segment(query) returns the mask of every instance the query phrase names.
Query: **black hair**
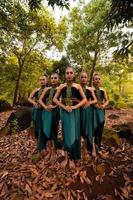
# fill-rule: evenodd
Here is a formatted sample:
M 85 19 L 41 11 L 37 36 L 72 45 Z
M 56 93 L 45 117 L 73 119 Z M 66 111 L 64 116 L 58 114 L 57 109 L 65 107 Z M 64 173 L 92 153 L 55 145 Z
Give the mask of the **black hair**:
M 50 75 L 52 76 L 53 75 L 57 75 L 59 79 L 59 74 L 56 72 L 54 72 Z
M 73 67 L 69 65 L 69 66 L 66 67 L 65 72 L 66 72 L 68 68 L 69 70 L 69 68 L 73 70 L 75 73 L 74 67 Z
M 93 79 L 94 81 L 95 76 L 101 76 L 97 73 L 93 75 Z
M 88 75 L 86 71 L 81 71 L 80 74 L 81 77 L 81 74 L 85 73 L 87 76 L 88 78 Z

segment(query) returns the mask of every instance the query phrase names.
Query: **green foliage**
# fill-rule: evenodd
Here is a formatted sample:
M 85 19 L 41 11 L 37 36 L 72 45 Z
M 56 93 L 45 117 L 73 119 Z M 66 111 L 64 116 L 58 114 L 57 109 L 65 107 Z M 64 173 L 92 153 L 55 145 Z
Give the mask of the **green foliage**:
M 32 161 L 35 165 L 39 160 L 40 158 L 39 154 L 33 154 L 32 157 Z
M 111 4 L 110 11 L 107 18 L 107 25 L 110 30 L 114 29 L 112 28 L 117 28 L 117 27 L 121 28 L 122 27 L 126 27 L 132 29 L 133 23 L 133 5 L 132 0 L 110 0 Z M 124 57 L 129 55 L 130 52 L 131 54 L 130 47 L 133 46 L 133 38 L 129 38 L 129 37 L 125 39 L 124 38 L 120 46 L 119 44 L 119 49 L 116 50 L 115 53 L 116 56 L 120 56 Z M 123 37 L 118 37 L 121 38 Z
M 38 86 L 38 80 L 39 76 L 44 74 L 49 76 L 53 72 L 60 72 L 61 80 L 64 81 L 65 68 L 70 64 L 76 68 L 77 81 L 79 81 L 79 74 L 82 70 L 86 70 L 90 78 L 96 70 L 101 76 L 103 81 L 102 85 L 107 91 L 110 100 L 110 104 L 119 107 L 133 106 L 133 94 L 132 90 L 133 78 L 133 46 L 132 21 L 129 19 L 125 30 L 125 21 L 121 24 L 119 24 L 119 28 L 107 29 L 106 25 L 113 0 L 93 0 L 86 4 L 82 1 L 71 11 L 68 20 L 64 16 L 57 24 L 52 14 L 41 4 L 41 0 L 29 0 L 24 3 L 24 1 L 5 0 L 0 2 L 0 54 L 0 90 L 1 92 L 0 97 L 7 100 L 11 103 L 14 95 L 16 97 L 15 101 L 26 99 L 31 91 Z M 51 60 L 46 57 L 46 52 L 52 49 L 57 50 L 60 52 L 64 51 L 64 40 L 65 42 L 65 48 L 67 51 L 67 57 L 62 57 L 60 61 L 55 61 Z M 51 6 L 58 5 L 63 1 L 49 0 Z M 111 54 L 111 47 L 115 49 L 114 53 Z M 40 5 L 40 9 L 36 10 L 33 8 L 38 8 Z M 127 15 L 130 13 L 125 13 L 122 15 Z M 115 24 L 115 20 L 111 22 Z M 68 1 L 64 1 L 65 4 Z
M 11 121 L 10 124 L 10 129 L 11 133 L 15 134 L 15 133 L 19 131 L 20 129 L 17 119 L 15 119 Z
M 68 44 L 67 48 L 67 52 L 70 59 L 84 70 L 87 70 L 92 78 L 93 73 L 95 70 L 100 54 L 104 49 L 106 45 L 105 41 L 107 32 L 104 27 L 106 14 L 108 12 L 109 8 L 110 5 L 108 1 L 102 0 L 95 0 L 97 1 L 92 1 L 86 5 L 82 4 L 77 7 L 74 8 L 70 14 L 70 29 L 71 33 Z
M 28 89 L 27 94 L 35 84 L 37 78 L 43 73 L 47 73 L 48 69 L 51 65 L 52 62 L 45 58 L 44 53 L 49 50 L 53 47 L 62 50 L 63 48 L 63 42 L 66 36 L 66 21 L 64 17 L 57 25 L 51 13 L 47 9 L 42 7 L 42 9 L 37 12 L 35 10 L 31 11 L 21 2 L 15 1 L 9 0 L 11 1 L 0 2 L 0 12 L 2 15 L 0 34 L 1 34 L 0 60 L 0 69 L 2 72 L 3 77 L 0 79 L 1 87 L 5 97 L 9 95 L 9 96 L 14 94 L 14 98 L 13 102 L 15 104 L 19 97 L 24 95 L 26 89 Z M 29 88 L 26 87 L 29 82 Z
M 29 0 L 28 3 L 29 7 L 32 9 L 37 9 L 41 8 L 41 1 L 43 0 Z
M 52 70 L 51 73 L 57 72 L 60 76 L 61 80 L 64 81 L 64 77 L 66 66 L 67 68 L 70 64 L 67 58 L 66 57 L 62 57 L 60 61 L 54 61 L 52 66 Z
M 121 98 L 115 103 L 115 107 L 118 108 L 128 108 L 128 106 L 127 102 L 125 102 L 123 98 Z
M 110 0 L 111 2 L 111 8 L 109 14 L 109 26 L 113 27 L 114 25 L 118 25 L 123 23 L 125 24 L 132 23 L 133 17 L 133 4 L 132 0 Z
M 133 106 L 133 95 L 130 94 L 125 97 L 121 97 L 115 104 L 115 107 L 120 108 L 132 108 Z
M 69 0 L 47 0 L 48 4 L 49 5 L 53 7 L 56 5 L 63 8 L 64 7 L 68 9 L 69 7 Z M 42 0 L 28 0 L 28 3 L 31 9 L 36 9 L 41 8 L 42 5 L 41 4 Z
M 104 139 L 106 143 L 110 146 L 121 146 L 121 141 L 116 131 L 113 131 L 115 130 L 105 128 L 103 132 L 103 141 Z

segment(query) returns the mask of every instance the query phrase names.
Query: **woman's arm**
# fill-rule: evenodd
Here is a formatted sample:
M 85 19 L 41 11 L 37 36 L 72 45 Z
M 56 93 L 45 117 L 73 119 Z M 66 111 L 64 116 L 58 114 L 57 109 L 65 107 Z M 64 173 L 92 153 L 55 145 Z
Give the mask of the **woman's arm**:
M 53 99 L 53 102 L 61 108 L 62 108 L 68 112 L 71 112 L 72 110 L 73 109 L 69 106 L 66 106 L 61 103 L 58 99 L 61 93 L 62 87 L 63 89 L 63 84 L 61 84 L 58 88 Z
M 57 89 L 57 90 L 54 96 L 53 101 L 56 105 L 64 109 L 65 109 L 65 105 L 62 104 L 58 99 L 60 95 L 62 87 L 62 83 Z
M 79 84 L 76 85 L 79 87 L 77 87 L 82 98 L 82 99 L 77 105 L 73 106 L 72 107 L 71 105 L 72 109 L 76 109 L 84 105 L 87 101 L 86 97 L 82 88 Z
M 39 88 L 37 88 L 33 90 L 28 98 L 28 101 L 36 107 L 34 108 L 38 108 L 38 104 L 37 103 L 33 98 L 38 89 Z
M 97 99 L 95 95 L 94 91 L 92 87 L 88 87 L 89 91 L 90 91 L 93 98 L 93 100 L 90 100 L 85 103 L 84 108 L 86 108 L 93 104 L 97 103 Z
M 90 91 L 93 98 L 94 99 L 90 101 L 90 105 L 97 103 L 97 99 L 95 94 L 93 88 L 90 88 Z
M 47 92 L 50 88 L 45 88 L 40 96 L 39 100 L 38 101 L 42 107 L 46 110 L 51 111 L 47 108 L 49 107 L 43 102 L 43 98 L 44 98 Z

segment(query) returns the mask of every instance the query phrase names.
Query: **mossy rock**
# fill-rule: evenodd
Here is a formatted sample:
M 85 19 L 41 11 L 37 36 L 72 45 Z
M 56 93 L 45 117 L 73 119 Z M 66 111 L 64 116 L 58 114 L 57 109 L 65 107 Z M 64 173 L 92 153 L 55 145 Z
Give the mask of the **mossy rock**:
M 115 130 L 111 129 L 109 129 L 105 128 L 103 132 L 103 139 L 105 143 L 107 143 L 108 146 L 117 146 L 115 147 L 121 146 L 121 142 L 120 138 Z
M 128 122 L 126 123 L 121 124 L 117 125 L 114 125 L 113 128 L 117 131 L 117 135 L 118 134 L 120 138 L 125 138 L 132 146 L 133 144 L 133 122 Z
M 3 136 L 15 133 L 18 133 L 18 131 L 22 131 L 28 128 L 29 127 L 30 127 L 32 119 L 32 109 L 30 107 L 26 107 L 22 106 L 24 107 L 20 107 L 15 110 L 17 111 L 12 112 L 9 117 L 5 125 L 0 131 L 0 137 Z

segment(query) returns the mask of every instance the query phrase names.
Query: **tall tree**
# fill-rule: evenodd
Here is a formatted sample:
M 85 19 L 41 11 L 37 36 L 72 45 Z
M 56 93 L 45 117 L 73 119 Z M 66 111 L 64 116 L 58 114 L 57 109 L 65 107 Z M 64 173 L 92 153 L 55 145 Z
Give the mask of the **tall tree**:
M 53 7 L 56 5 L 60 7 L 64 7 L 68 9 L 69 7 L 69 0 L 47 0 L 48 4 L 49 5 Z M 29 3 L 28 3 L 31 9 L 36 9 L 41 7 L 41 4 L 42 0 L 28 0 Z
M 109 2 L 104 0 L 96 0 L 86 5 L 82 5 L 82 4 L 78 7 L 74 8 L 70 15 L 70 28 L 71 34 L 69 40 L 68 46 L 67 48 L 68 54 L 73 61 L 84 68 L 88 67 L 87 68 L 90 72 L 90 85 L 92 81 L 92 77 L 95 70 L 97 61 L 100 55 L 100 53 L 105 48 L 106 44 L 105 40 L 107 31 L 104 27 L 104 22 L 106 14 L 109 10 L 110 6 Z
M 1 40 L 2 45 L 1 46 L 1 54 L 6 56 L 13 53 L 17 60 L 18 73 L 15 79 L 16 81 L 14 92 L 13 106 L 16 103 L 19 91 L 19 86 L 22 75 L 23 70 L 27 67 L 28 61 L 32 53 L 36 51 L 41 52 L 44 54 L 46 50 L 49 50 L 52 46 L 56 46 L 61 49 L 62 48 L 63 40 L 65 37 L 66 31 L 65 26 L 63 21 L 58 25 L 55 22 L 53 16 L 49 13 L 47 9 L 44 8 L 38 12 L 34 11 L 30 11 L 27 7 L 17 1 L 10 0 L 0 4 L 0 12 L 4 18 L 1 21 L 1 31 L 2 35 Z M 61 30 L 61 24 L 64 26 L 62 30 Z M 58 38 L 59 33 L 62 39 Z
M 131 0 L 110 0 L 111 3 L 110 10 L 107 17 L 107 26 L 111 31 L 113 28 L 122 27 L 126 27 L 132 29 L 133 25 L 133 1 Z M 133 47 L 133 39 L 129 39 L 131 40 L 127 42 L 127 39 L 122 43 L 121 48 L 118 49 L 116 53 L 121 55 L 126 56 L 130 53 L 130 49 L 132 45 Z
M 133 23 L 133 1 L 131 0 L 110 0 L 111 4 L 111 8 L 109 14 L 109 23 L 111 27 L 116 26 L 114 25 L 124 24 Z

